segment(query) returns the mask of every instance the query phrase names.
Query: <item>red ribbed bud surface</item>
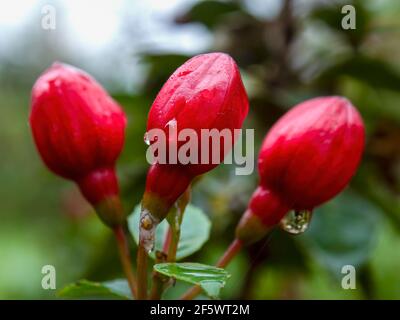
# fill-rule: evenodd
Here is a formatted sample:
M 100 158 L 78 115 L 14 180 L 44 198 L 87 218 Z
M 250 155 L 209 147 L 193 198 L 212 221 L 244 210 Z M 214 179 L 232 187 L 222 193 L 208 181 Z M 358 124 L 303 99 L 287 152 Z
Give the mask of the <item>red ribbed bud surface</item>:
M 29 121 L 37 148 L 43 160 L 50 170 L 63 177 L 77 182 L 83 194 L 90 203 L 95 206 L 102 206 L 102 202 L 119 195 L 118 184 L 114 169 L 116 161 L 122 149 L 124 142 L 124 132 L 126 124 L 126 118 L 121 108 L 93 78 L 79 69 L 63 64 L 56 63 L 42 74 L 36 82 L 32 90 L 31 111 Z
M 216 129 L 220 131 L 224 129 L 230 130 L 233 136 L 234 129 L 240 129 L 248 111 L 248 101 L 238 68 L 231 57 L 222 53 L 211 53 L 197 56 L 189 60 L 175 71 L 165 84 L 157 96 L 150 110 L 147 125 L 147 130 L 158 129 L 164 130 L 167 137 L 167 143 L 174 143 L 179 148 L 184 142 L 178 141 L 169 135 L 169 126 L 172 122 L 178 133 L 185 129 L 192 129 L 196 132 L 198 139 L 198 153 L 200 158 L 202 153 L 201 144 L 201 129 Z M 216 149 L 210 142 L 209 149 L 210 150 L 208 163 L 195 163 L 181 164 L 179 157 L 176 164 L 163 164 L 157 163 L 152 165 L 147 177 L 146 190 L 143 203 L 144 207 L 149 206 L 152 199 L 164 208 L 163 212 L 151 212 L 161 219 L 165 218 L 166 211 L 185 190 L 195 176 L 202 174 L 216 167 L 219 163 L 212 163 L 211 159 L 214 153 L 218 153 L 221 161 L 229 150 L 223 148 L 223 144 Z

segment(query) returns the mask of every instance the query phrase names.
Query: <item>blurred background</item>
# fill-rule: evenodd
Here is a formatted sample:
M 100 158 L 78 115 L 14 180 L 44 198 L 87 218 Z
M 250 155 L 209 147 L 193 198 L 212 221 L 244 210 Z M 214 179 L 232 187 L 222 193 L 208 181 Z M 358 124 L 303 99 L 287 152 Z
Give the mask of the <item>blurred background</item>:
M 130 211 L 141 199 L 147 167 L 143 137 L 149 107 L 164 82 L 175 69 L 191 56 L 204 52 L 221 51 L 228 53 L 238 62 L 249 97 L 251 109 L 245 127 L 255 129 L 257 151 L 263 137 L 276 119 L 296 103 L 315 96 L 336 94 L 348 97 L 361 112 L 367 126 L 367 147 L 362 164 L 350 187 L 340 196 L 317 210 L 306 233 L 295 238 L 277 230 L 269 237 L 244 251 L 229 268 L 233 275 L 223 292 L 223 298 L 281 299 L 400 299 L 400 118 L 400 2 L 396 0 L 333 1 L 329 0 L 248 0 L 239 1 L 149 0 L 78 1 L 0 0 L 0 298 L 49 299 L 56 298 L 56 290 L 42 290 L 41 283 L 43 265 L 54 265 L 57 271 L 57 289 L 81 278 L 102 281 L 122 277 L 112 234 L 99 221 L 73 184 L 50 173 L 41 162 L 33 144 L 28 125 L 30 91 L 36 77 L 56 60 L 72 64 L 87 71 L 108 89 L 129 115 L 126 146 L 118 164 L 126 210 Z M 202 249 L 187 260 L 213 264 L 232 239 L 235 227 L 257 182 L 256 172 L 251 176 L 235 176 L 233 165 L 222 165 L 203 177 L 193 190 L 193 202 L 208 214 L 212 222 L 212 236 Z M 342 265 L 355 265 L 357 272 L 356 290 L 342 290 Z M 351 3 L 356 9 L 356 30 L 343 30 L 341 7 Z M 56 13 L 56 29 L 42 29 L 45 5 L 53 5 Z M 186 288 L 178 282 L 176 288 L 167 292 L 165 297 L 173 297 Z

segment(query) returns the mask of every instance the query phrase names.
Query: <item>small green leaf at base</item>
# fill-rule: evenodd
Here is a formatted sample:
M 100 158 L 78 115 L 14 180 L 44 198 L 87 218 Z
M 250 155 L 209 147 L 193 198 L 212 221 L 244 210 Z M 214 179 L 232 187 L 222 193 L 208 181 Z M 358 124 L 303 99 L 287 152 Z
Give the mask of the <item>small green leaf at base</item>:
M 219 297 L 220 290 L 225 286 L 226 280 L 231 276 L 226 270 L 212 266 L 196 263 L 160 263 L 162 264 L 157 264 L 153 267 L 155 271 L 164 275 L 195 285 L 199 285 L 209 297 L 215 299 Z
M 126 280 L 120 279 L 99 283 L 86 280 L 81 280 L 75 283 L 70 284 L 63 288 L 57 295 L 62 298 L 75 299 L 117 299 L 128 300 L 133 298 L 130 292 L 129 286 Z
M 208 239 L 210 232 L 211 224 L 206 214 L 200 209 L 190 204 L 186 207 L 182 222 L 180 240 L 178 246 L 176 259 L 180 260 L 190 255 L 199 250 Z M 168 231 L 169 226 L 168 221 L 164 220 L 157 226 L 156 233 L 155 249 L 150 254 L 151 258 L 155 259 L 155 252 L 162 250 L 164 240 Z M 128 219 L 128 227 L 136 243 L 138 243 L 139 235 L 140 205 L 138 205 Z

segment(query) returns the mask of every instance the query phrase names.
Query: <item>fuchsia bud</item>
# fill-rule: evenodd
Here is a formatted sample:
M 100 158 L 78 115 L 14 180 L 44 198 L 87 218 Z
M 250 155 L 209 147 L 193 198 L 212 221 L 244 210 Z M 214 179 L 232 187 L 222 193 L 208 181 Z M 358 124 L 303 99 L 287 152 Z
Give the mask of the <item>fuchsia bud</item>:
M 118 183 L 114 167 L 124 143 L 124 132 L 126 124 L 126 116 L 120 107 L 94 79 L 79 69 L 63 64 L 56 63 L 41 75 L 34 85 L 32 92 L 30 123 L 33 135 L 38 150 L 47 167 L 58 175 L 76 182 L 79 186 L 83 195 L 96 208 L 98 213 L 105 223 L 111 226 L 120 224 L 124 219 L 120 205 Z
M 175 143 L 178 147 L 185 142 L 175 140 L 171 142 L 174 138 L 169 136 L 169 126 L 172 122 L 178 133 L 185 129 L 194 129 L 198 138 L 198 147 L 201 143 L 201 129 L 229 130 L 233 133 L 234 129 L 240 129 L 248 111 L 248 100 L 237 65 L 231 57 L 222 53 L 211 53 L 196 56 L 189 60 L 175 71 L 162 88 L 150 109 L 147 126 L 147 130 L 158 129 L 165 131 L 168 143 Z M 169 209 L 177 199 L 186 189 L 194 177 L 209 171 L 218 165 L 218 163 L 192 163 L 182 164 L 178 158 L 175 164 L 168 163 L 164 164 L 156 163 L 152 165 L 148 173 L 145 192 L 142 204 L 144 209 L 150 212 L 158 220 L 162 220 L 166 215 Z M 212 146 L 210 149 L 209 160 L 214 152 L 220 153 L 221 162 L 228 150 L 224 150 L 222 143 L 221 147 L 216 150 Z M 198 150 L 200 157 L 202 151 L 200 146 Z
M 347 99 L 340 97 L 322 97 L 306 101 L 294 107 L 279 120 L 268 133 L 264 141 L 260 152 L 258 165 L 260 178 L 260 184 L 252 196 L 247 210 L 237 228 L 237 237 L 245 243 L 256 241 L 266 233 L 269 229 L 278 224 L 289 210 L 302 211 L 311 211 L 316 207 L 331 199 L 344 189 L 356 171 L 361 158 L 365 142 L 365 133 L 362 118 L 352 104 Z

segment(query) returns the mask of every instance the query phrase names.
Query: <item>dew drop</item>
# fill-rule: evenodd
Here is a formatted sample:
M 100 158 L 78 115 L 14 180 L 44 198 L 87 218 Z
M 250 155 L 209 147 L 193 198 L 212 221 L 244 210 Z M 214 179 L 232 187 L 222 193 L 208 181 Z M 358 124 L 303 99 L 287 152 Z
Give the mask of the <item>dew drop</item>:
M 150 253 L 154 248 L 155 240 L 155 231 L 157 226 L 159 222 L 149 211 L 144 209 L 141 213 L 140 222 L 140 231 L 139 240 L 140 242 L 143 246 L 146 251 L 146 252 Z
M 307 229 L 310 223 L 312 215 L 312 211 L 310 210 L 292 210 L 281 220 L 280 227 L 285 231 L 293 235 L 298 235 L 304 233 Z

